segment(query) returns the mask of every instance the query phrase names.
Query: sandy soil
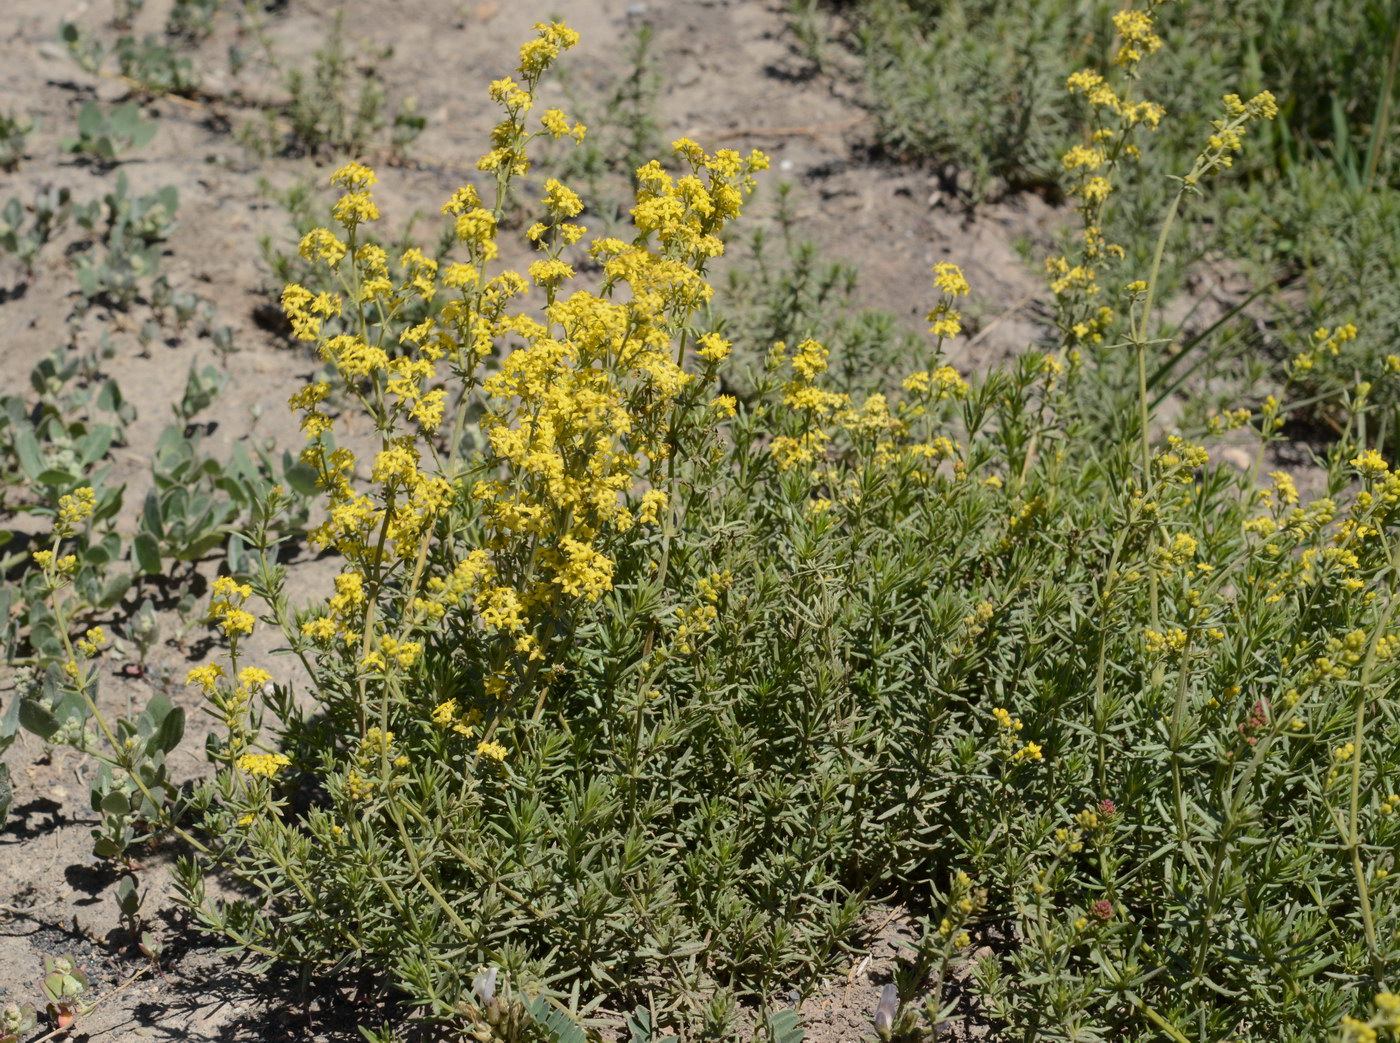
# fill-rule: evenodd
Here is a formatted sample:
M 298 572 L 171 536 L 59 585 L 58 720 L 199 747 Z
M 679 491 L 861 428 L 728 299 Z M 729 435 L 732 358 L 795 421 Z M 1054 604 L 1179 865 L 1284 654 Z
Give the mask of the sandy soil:
M 684 133 L 707 146 L 760 147 L 772 156 L 774 169 L 748 224 L 771 222 L 773 181 L 792 180 L 801 233 L 862 270 L 859 304 L 892 311 L 917 331 L 929 297 L 929 264 L 949 257 L 960 262 L 985 297 L 973 307 L 985 329 L 953 361 L 969 369 L 1006 357 L 1027 344 L 1040 280 L 1017 259 L 1017 241 L 1041 241 L 1064 215 L 1032 195 L 981 207 L 973 219 L 953 203 L 938 175 L 872 159 L 873 119 L 852 76 L 816 73 L 786 29 L 784 0 L 481 0 L 296 0 L 266 12 L 263 25 L 274 51 L 288 59 L 313 52 L 342 8 L 347 39 L 394 49 L 377 67 L 393 104 L 413 95 L 428 124 L 401 164 L 381 167 L 378 193 L 388 226 L 401 226 L 415 209 L 430 212 L 473 171 L 495 113 L 483 93 L 486 81 L 509 71 L 513 51 L 534 21 L 559 13 L 584 34 L 582 45 L 566 59 L 575 89 L 585 102 L 606 94 L 621 73 L 619 54 L 643 21 L 653 26 L 662 82 L 657 114 L 665 142 Z M 80 1027 L 89 1040 L 353 1040 L 357 1012 L 343 996 L 299 996 L 292 983 L 250 977 L 185 926 L 166 901 L 168 851 L 156 851 L 138 874 L 147 912 L 168 950 L 158 966 L 136 953 L 120 924 L 114 894 L 117 877 L 91 856 L 88 764 L 69 750 L 48 751 L 28 735 L 7 754 L 16 782 L 15 812 L 0 837 L 0 1000 L 36 1001 L 43 956 L 70 954 L 90 976 L 99 1007 Z M 288 217 L 258 186 L 262 178 L 278 189 L 329 173 L 306 158 L 260 159 L 231 132 L 258 114 L 252 101 L 276 101 L 282 89 L 265 62 L 255 59 L 234 76 L 225 57 L 230 43 L 257 50 L 225 10 L 213 35 L 191 54 L 205 84 L 198 99 L 136 97 L 160 126 L 153 142 L 121 165 L 137 193 L 174 185 L 180 193 L 179 224 L 165 245 L 163 268 L 177 288 L 203 294 L 234 333 L 237 352 L 224 359 L 229 384 L 201 420 L 210 426 L 205 448 L 222 458 L 240 441 L 267 439 L 294 449 L 301 444 L 284 399 L 312 373 L 313 361 L 269 320 L 271 277 L 259 258 L 260 235 L 294 248 Z M 113 450 L 113 482 L 127 482 L 126 511 L 133 514 L 144 497 L 152 448 L 193 360 L 216 361 L 208 337 L 187 333 L 140 348 L 137 315 L 96 309 L 69 326 L 75 286 L 71 256 L 82 236 L 72 229 L 43 250 L 32 278 L 0 257 L 0 392 L 23 393 L 31 366 L 58 347 L 85 351 L 106 338 L 113 352 L 103 365 L 139 408 L 125 445 Z M 0 12 L 0 109 L 27 112 L 42 121 L 17 172 L 0 174 L 0 199 L 30 200 L 41 186 L 68 187 L 79 202 L 101 197 L 115 175 L 77 162 L 59 146 L 89 98 L 108 104 L 133 96 L 123 80 L 81 72 L 56 40 L 59 18 L 80 22 L 109 44 L 116 34 L 106 0 L 7 0 Z M 882 982 L 889 980 L 896 936 L 910 927 L 898 910 L 875 910 L 867 946 L 805 1006 L 809 1041 L 828 1043 L 867 1038 Z M 115 707 L 162 690 L 194 710 L 179 681 L 205 648 L 191 636 L 160 646 L 144 679 L 123 676 L 120 662 L 108 662 L 101 699 Z M 303 557 L 294 571 L 296 590 L 307 599 L 322 591 L 333 563 Z M 191 734 L 171 759 L 177 778 L 203 771 L 202 729 L 192 721 Z M 135 31 L 159 31 L 169 3 L 147 0 Z M 281 679 L 295 680 L 288 660 L 279 658 Z M 179 631 L 181 621 L 165 613 L 165 633 Z M 273 647 L 265 632 L 255 654 Z

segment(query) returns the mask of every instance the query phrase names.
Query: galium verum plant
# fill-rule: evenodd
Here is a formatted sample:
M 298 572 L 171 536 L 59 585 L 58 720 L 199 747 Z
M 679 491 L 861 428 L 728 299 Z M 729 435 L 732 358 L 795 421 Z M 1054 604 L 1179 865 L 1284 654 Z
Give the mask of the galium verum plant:
M 293 394 L 326 510 L 314 539 L 343 562 L 328 598 L 305 609 L 290 605 L 270 534 L 281 503 L 272 495 L 247 538 L 255 566 L 217 582 L 210 616 L 228 639 L 228 659 L 191 672 L 223 727 L 215 778 L 194 796 L 218 856 L 180 865 L 180 887 L 205 924 L 268 961 L 374 970 L 432 1017 L 486 1040 L 522 1023 L 482 1004 L 470 981 L 491 974 L 533 1004 L 550 996 L 587 1021 L 616 1010 L 685 1039 L 727 1039 L 793 1021 L 788 990 L 810 991 L 853 939 L 870 897 L 896 895 L 925 914 L 923 937 L 881 1007 L 880 1032 L 918 1033 L 958 1016 L 989 1022 L 1001 1039 L 1360 1039 L 1389 1025 L 1396 958 L 1394 705 L 1397 472 L 1364 441 L 1364 407 L 1328 453 L 1323 494 L 1305 502 L 1292 475 L 1265 465 L 1289 405 L 1273 397 L 1213 417 L 1201 432 L 1164 427 L 1148 378 L 1174 339 L 1157 298 L 1173 203 L 1144 272 L 1102 232 L 1143 139 L 1166 115 L 1135 92 L 1137 66 L 1159 49 L 1151 8 L 1120 12 L 1104 67 L 1071 75 L 1066 88 L 1087 102 L 1089 131 L 1064 157 L 1081 216 L 1079 232 L 1047 266 L 1055 327 L 1033 351 L 974 380 L 947 364 L 971 287 L 954 263 L 935 266 L 928 355 L 894 387 L 833 390 L 821 339 L 775 344 L 729 396 L 715 386 L 732 350 L 705 276 L 765 159 L 676 142 L 676 174 L 653 161 L 638 170 L 633 239 L 585 239 L 583 200 L 547 178 L 525 238 L 538 253 L 524 274 L 497 267 L 507 193 L 528 182 L 532 139 L 584 135 L 560 110 L 531 116 L 541 76 L 577 36 L 561 24 L 543 24 L 490 94 L 504 112 L 479 172 L 446 203 L 457 253 L 437 260 L 410 247 L 395 270 L 373 236 L 375 173 L 355 162 L 335 173 L 334 227 L 312 229 L 300 246 L 339 289 L 284 289 L 294 334 L 317 349 L 329 374 Z M 1179 191 L 1201 191 L 1275 107 L 1228 95 Z M 242 653 L 258 598 L 307 671 L 311 698 L 302 700 Z M 1253 468 L 1216 464 L 1205 442 L 1229 434 L 1256 444 Z M 201 874 L 212 864 L 237 878 L 245 897 L 208 899 Z M 371 421 L 375 444 L 361 456 L 343 443 L 350 415 Z

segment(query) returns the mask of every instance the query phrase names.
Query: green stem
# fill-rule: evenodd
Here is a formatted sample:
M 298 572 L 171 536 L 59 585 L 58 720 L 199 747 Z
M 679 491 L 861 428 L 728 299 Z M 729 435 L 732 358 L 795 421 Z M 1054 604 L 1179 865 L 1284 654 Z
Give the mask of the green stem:
M 1360 820 L 1360 784 L 1369 686 L 1377 658 L 1378 639 L 1388 630 L 1395 602 L 1396 571 L 1400 568 L 1400 539 L 1392 547 L 1390 562 L 1391 584 L 1384 608 L 1371 634 L 1354 701 L 1353 751 L 1351 769 L 1346 840 L 1356 884 L 1366 940 L 1374 976 L 1379 982 L 1383 971 L 1365 868 L 1361 855 Z
M 1191 1041 L 1174 1026 L 1168 1022 L 1139 996 L 1129 993 L 1129 998 L 1136 1008 L 1162 1032 L 1178 1043 L 1191 1043 Z
M 212 856 L 212 850 L 175 823 L 169 814 L 165 802 L 157 798 L 138 773 L 132 770 L 128 757 L 129 751 L 120 743 L 90 694 L 85 680 L 75 677 L 75 685 L 89 711 L 97 723 L 113 753 L 115 760 L 156 811 L 162 826 L 183 840 L 203 855 Z M 60 607 L 55 593 L 51 604 L 58 624 L 56 628 L 64 647 L 67 662 L 78 663 L 68 630 L 70 620 Z M 55 577 L 50 566 L 45 569 L 51 588 Z M 56 553 L 59 542 L 55 539 L 54 548 Z
M 1400 3 L 1392 9 L 1393 36 L 1379 108 L 1368 149 L 1367 161 L 1363 184 L 1366 192 L 1372 188 L 1388 126 L 1391 102 L 1397 67 L 1400 62 Z

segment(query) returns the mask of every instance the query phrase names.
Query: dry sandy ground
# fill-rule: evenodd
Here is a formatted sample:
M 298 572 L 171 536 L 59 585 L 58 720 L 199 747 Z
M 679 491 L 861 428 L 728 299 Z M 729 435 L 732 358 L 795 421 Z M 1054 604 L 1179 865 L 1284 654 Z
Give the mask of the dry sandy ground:
M 708 147 L 762 148 L 773 157 L 773 171 L 748 224 L 771 223 L 773 181 L 791 179 L 801 234 L 822 244 L 824 257 L 849 259 L 864 272 L 858 303 L 891 311 L 916 328 L 929 300 L 929 265 L 946 257 L 960 261 L 984 300 L 974 307 L 990 327 L 953 361 L 969 369 L 1018 351 L 1035 333 L 1028 316 L 1040 281 L 1023 270 L 1013 243 L 1043 239 L 1063 215 L 1030 195 L 981 208 L 974 219 L 948 203 L 936 175 L 872 159 L 873 120 L 854 78 L 815 73 L 786 29 L 784 0 L 484 0 L 291 0 L 263 17 L 268 39 L 284 60 L 312 53 L 342 9 L 347 39 L 394 49 L 378 66 L 392 103 L 413 95 L 428 125 L 401 165 L 381 166 L 379 195 L 387 226 L 401 225 L 415 209 L 431 213 L 473 170 L 495 113 L 483 93 L 487 80 L 506 73 L 532 22 L 560 13 L 584 35 L 566 62 L 581 100 L 602 97 L 623 73 L 621 54 L 643 21 L 653 26 L 662 82 L 657 111 L 663 141 L 687 134 Z M 139 876 L 168 953 L 158 968 L 133 952 L 118 925 L 113 873 L 96 864 L 91 854 L 88 766 L 71 751 L 48 751 L 26 736 L 7 755 L 16 779 L 16 812 L 0 837 L 0 1000 L 35 1000 L 42 957 L 69 953 L 89 974 L 100 1006 L 80 1027 L 91 1040 L 352 1040 L 356 1013 L 334 996 L 299 1000 L 291 986 L 253 980 L 182 925 L 166 903 L 165 852 L 156 852 Z M 260 178 L 279 188 L 328 174 L 307 158 L 259 159 L 230 132 L 258 113 L 246 100 L 277 100 L 281 84 L 264 61 L 254 60 L 234 77 L 225 56 L 240 23 L 225 10 L 212 37 L 192 53 L 207 92 L 198 99 L 140 99 L 160 127 L 153 141 L 122 166 L 137 193 L 174 185 L 180 192 L 179 224 L 167 243 L 163 267 L 177 287 L 205 295 L 234 334 L 238 350 L 224 361 L 230 382 L 202 420 L 213 424 L 206 448 L 221 458 L 240 440 L 271 439 L 295 449 L 301 441 L 283 403 L 312 372 L 313 360 L 266 321 L 270 276 L 258 257 L 260 234 L 292 247 L 288 216 L 259 189 Z M 45 247 L 32 279 L 0 257 L 0 393 L 25 393 L 31 366 L 62 344 L 90 349 L 105 333 L 115 351 L 104 364 L 140 410 L 126 445 L 114 450 L 113 482 L 128 482 L 128 511 L 142 502 L 152 446 L 193 360 L 215 361 L 209 340 L 190 334 L 141 349 L 130 317 L 95 310 L 72 331 L 67 322 L 75 286 L 67 245 L 71 235 Z M 102 196 L 115 174 L 77 163 L 59 147 L 86 99 L 111 104 L 130 95 L 121 79 L 82 73 L 55 39 L 60 17 L 80 22 L 111 43 L 109 0 L 6 0 L 0 7 L 0 111 L 28 112 L 42 121 L 17 172 L 0 174 L 0 199 L 30 200 L 41 185 L 68 187 L 79 202 Z M 867 1038 L 881 982 L 887 981 L 902 918 L 878 910 L 868 945 L 807 1004 L 808 1039 L 821 1043 Z M 162 674 L 179 679 L 197 659 L 198 644 L 169 642 L 156 649 L 148 679 L 126 679 L 112 662 L 101 692 L 112 705 L 148 699 Z M 178 777 L 202 771 L 201 735 L 196 727 L 171 760 Z M 307 560 L 296 569 L 298 587 L 308 599 L 321 590 L 332 564 Z M 159 31 L 169 3 L 147 0 L 135 32 Z M 173 698 L 190 701 L 178 684 L 165 684 Z

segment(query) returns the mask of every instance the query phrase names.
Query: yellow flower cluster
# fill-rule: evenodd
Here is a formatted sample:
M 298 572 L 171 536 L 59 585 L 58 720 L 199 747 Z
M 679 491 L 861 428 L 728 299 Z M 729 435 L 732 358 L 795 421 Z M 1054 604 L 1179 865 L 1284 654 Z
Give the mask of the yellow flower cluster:
M 1222 101 L 1225 117 L 1211 122 L 1213 131 L 1191 170 L 1184 179 L 1187 186 L 1195 186 L 1201 178 L 1232 166 L 1234 153 L 1242 150 L 1244 128 L 1251 122 L 1274 119 L 1278 113 L 1277 101 L 1270 92 L 1264 91 L 1245 102 L 1236 95 L 1226 95 Z
M 244 754 L 237 758 L 236 764 L 239 769 L 250 775 L 271 778 L 276 776 L 281 769 L 290 765 L 290 759 L 284 755 L 279 753 L 272 754 L 268 753 L 256 754 Z
M 1181 484 L 1189 484 L 1194 480 L 1195 472 L 1209 463 L 1209 454 L 1203 447 L 1189 443 L 1178 436 L 1172 435 L 1167 438 L 1167 447 L 1155 456 L 1153 463 L 1157 475 L 1164 481 L 1174 481 Z
M 1119 12 L 1112 17 L 1121 41 L 1120 46 L 1113 60 L 1114 64 L 1127 67 L 1135 66 L 1145 55 L 1157 51 L 1162 45 L 1162 41 L 1153 30 L 1153 21 L 1150 12 L 1129 9 Z
M 76 642 L 77 649 L 87 658 L 95 657 L 107 640 L 104 630 L 100 625 L 88 629 L 83 638 Z
M 1166 570 L 1183 567 L 1194 559 L 1199 542 L 1188 533 L 1176 533 L 1168 546 L 1155 547 L 1152 555 L 1154 564 L 1158 569 Z
M 985 907 L 985 893 L 974 889 L 971 877 L 965 871 L 959 871 L 955 874 L 946 903 L 944 916 L 939 919 L 938 935 L 951 950 L 965 949 L 971 942 L 970 936 L 964 928 L 972 916 Z
M 1357 328 L 1349 322 L 1334 329 L 1321 326 L 1313 331 L 1312 339 L 1305 350 L 1299 351 L 1289 364 L 1289 370 L 1295 375 L 1310 371 L 1322 358 L 1338 356 L 1345 345 L 1352 340 L 1357 339 Z M 1400 356 L 1395 359 L 1400 364 Z
M 925 320 L 931 323 L 930 332 L 940 340 L 957 336 L 961 331 L 961 314 L 951 306 L 954 300 L 969 293 L 971 288 L 958 265 L 947 262 L 940 262 L 933 267 L 934 285 L 943 294 L 942 298 L 928 314 Z
M 434 723 L 443 728 L 447 728 L 460 735 L 469 738 L 474 735 L 481 715 L 476 709 L 464 713 L 459 707 L 457 699 L 453 698 L 440 704 L 432 711 L 431 718 Z
M 91 487 L 84 486 L 60 497 L 58 506 L 57 523 L 55 530 L 58 536 L 71 536 L 80 524 L 92 516 L 96 506 L 95 490 Z
M 1018 745 L 1016 735 L 1023 729 L 1023 724 L 1019 718 L 1014 718 L 1004 707 L 995 707 L 992 712 L 997 725 L 1001 757 L 1015 764 L 1043 760 L 1043 749 L 1038 743 L 1030 742 Z
M 901 383 L 904 389 L 920 396 L 927 396 L 930 401 L 938 401 L 948 398 L 965 398 L 971 388 L 966 380 L 951 366 L 942 366 L 930 371 L 919 371 L 907 375 Z
M 252 592 L 252 585 L 239 583 L 230 576 L 220 576 L 214 581 L 207 618 L 221 627 L 227 637 L 232 639 L 251 634 L 255 621 L 253 615 L 241 607 Z
M 499 742 L 487 740 L 479 743 L 477 747 L 477 756 L 499 763 L 504 761 L 508 754 L 506 747 Z
M 215 662 L 188 670 L 186 684 L 197 684 L 207 693 L 212 693 L 216 688 L 218 680 L 224 675 L 223 667 Z
M 1320 358 L 1339 355 L 1345 345 L 1356 338 L 1358 331 L 1353 324 L 1348 323 L 1333 329 L 1321 326 L 1313 332 L 1309 347 L 1290 360 L 1291 372 L 1295 375 L 1306 372 L 1314 368 Z
M 1178 627 L 1165 632 L 1161 632 L 1147 627 L 1144 631 L 1144 646 L 1148 655 L 1154 657 L 1180 653 L 1185 649 L 1187 642 L 1187 633 Z
M 495 644 L 483 694 L 499 701 L 532 676 L 570 603 L 595 601 L 613 588 L 616 544 L 634 525 L 659 526 L 672 502 L 680 427 L 733 415 L 733 399 L 700 397 L 733 346 L 716 333 L 694 334 L 691 316 L 713 295 L 704 268 L 724 250 L 723 230 L 741 211 L 768 159 L 760 152 L 706 151 L 685 137 L 672 144 L 678 173 L 652 161 L 636 171 L 635 237 L 600 237 L 583 247 L 585 200 L 556 178 L 544 181 L 540 216 L 523 234 L 539 253 L 526 272 L 492 271 L 509 183 L 529 169 L 529 144 L 535 137 L 582 139 L 585 129 L 552 107 L 526 126 L 542 74 L 579 37 L 563 23 L 540 23 L 519 56 L 517 75 L 492 82 L 489 95 L 505 110 L 477 167 L 495 178 L 495 200 L 464 183 L 443 206 L 455 238 L 454 256 L 436 260 L 413 248 L 403 253 L 395 276 L 385 251 L 365 235 L 380 213 L 371 191 L 378 178 L 360 163 L 348 164 L 331 177 L 343 194 L 331 213 L 339 230 L 315 229 L 302 239 L 302 256 L 335 270 L 343 295 L 287 286 L 282 303 L 297 336 L 313 343 L 338 379 L 310 383 L 290 398 L 309 440 L 302 456 L 325 493 L 325 516 L 312 541 L 339 551 L 347 561 L 324 611 L 300 622 L 301 634 L 324 655 L 346 656 L 363 678 L 376 680 L 414 665 L 425 650 L 413 628 L 436 628 L 454 612 Z M 365 460 L 333 439 L 332 384 L 360 403 L 381 441 Z M 585 259 L 601 270 L 600 286 L 585 291 L 569 285 Z M 377 611 L 400 582 L 405 588 L 399 626 Z M 445 719 L 462 724 L 461 711 L 438 708 Z M 410 307 L 424 319 L 403 320 Z
M 1213 415 L 1208 420 L 1208 431 L 1211 435 L 1216 436 L 1239 429 L 1249 422 L 1253 414 L 1245 407 Z
M 1353 1017 L 1343 1017 L 1340 1024 L 1342 1043 L 1377 1043 L 1381 1031 L 1387 1032 L 1387 1038 L 1394 1038 L 1395 1033 L 1400 1033 L 1400 995 L 1388 992 L 1379 992 L 1373 1000 L 1374 1013 L 1370 1019 L 1363 1021 Z

